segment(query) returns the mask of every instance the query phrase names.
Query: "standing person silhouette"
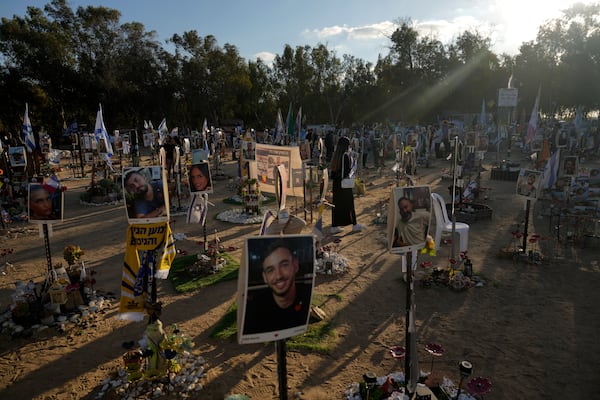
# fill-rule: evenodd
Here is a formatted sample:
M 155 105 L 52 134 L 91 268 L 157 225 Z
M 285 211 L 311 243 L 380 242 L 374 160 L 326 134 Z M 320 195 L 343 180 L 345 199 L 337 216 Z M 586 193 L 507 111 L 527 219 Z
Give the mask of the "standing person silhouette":
M 332 156 L 334 152 L 335 141 L 334 132 L 331 130 L 329 130 L 326 135 L 324 141 L 326 162 L 330 162 L 332 160 Z
M 166 161 L 167 177 L 168 181 L 170 181 L 175 172 L 174 169 L 175 151 L 176 143 L 173 137 L 169 136 L 166 137 L 166 140 L 162 147 L 164 148 Z
M 352 161 L 348 152 L 350 144 L 350 140 L 345 136 L 339 139 L 334 151 L 330 165 L 331 177 L 333 181 L 333 202 L 334 206 L 332 209 L 332 226 L 330 232 L 334 234 L 343 232 L 343 226 L 349 225 L 353 225 L 353 231 L 361 231 L 367 228 L 363 225 L 359 224 L 358 225 L 354 206 L 353 188 L 341 188 L 341 182 L 343 178 L 348 178 L 351 170 Z

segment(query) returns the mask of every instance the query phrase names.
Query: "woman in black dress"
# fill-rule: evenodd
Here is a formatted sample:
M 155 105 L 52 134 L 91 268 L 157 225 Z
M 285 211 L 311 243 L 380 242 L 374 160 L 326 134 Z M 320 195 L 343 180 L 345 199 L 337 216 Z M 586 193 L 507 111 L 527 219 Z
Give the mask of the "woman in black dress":
M 355 213 L 353 192 L 353 188 L 341 188 L 341 180 L 348 177 L 351 169 L 352 164 L 350 156 L 348 152 L 350 141 L 348 137 L 341 137 L 338 141 L 333 154 L 330 166 L 330 173 L 333 183 L 333 203 L 335 207 L 332 208 L 332 222 L 331 233 L 335 234 L 343 231 L 343 226 L 349 225 L 353 225 L 353 231 L 361 231 L 365 229 L 365 226 L 357 223 L 356 213 Z

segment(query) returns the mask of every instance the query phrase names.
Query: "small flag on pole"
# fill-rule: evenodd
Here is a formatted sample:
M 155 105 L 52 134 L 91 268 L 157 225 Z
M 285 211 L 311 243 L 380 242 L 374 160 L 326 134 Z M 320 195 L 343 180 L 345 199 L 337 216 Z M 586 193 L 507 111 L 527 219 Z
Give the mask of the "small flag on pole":
M 526 138 L 525 143 L 528 145 L 535 136 L 537 132 L 538 120 L 538 111 L 541 88 L 541 86 L 538 90 L 538 92 L 528 125 Z
M 28 111 L 28 104 L 26 103 L 25 113 L 24 115 L 22 133 L 22 137 L 25 144 L 28 152 L 31 154 L 36 147 L 35 144 L 35 138 L 33 134 L 32 126 L 29 118 Z
M 159 145 L 163 145 L 164 144 L 166 140 L 166 136 L 168 135 L 168 130 L 166 122 L 166 118 L 163 118 L 163 119 L 159 125 L 158 129 L 159 135 Z
M 560 148 L 558 148 L 548 161 L 542 173 L 540 181 L 540 189 L 550 189 L 555 184 L 557 180 L 558 172 L 560 161 Z
M 53 193 L 60 190 L 60 181 L 58 177 L 54 174 L 52 174 L 52 175 L 44 179 L 42 185 L 45 190 L 51 193 Z
M 106 161 L 113 156 L 113 151 L 112 146 L 110 142 L 106 128 L 103 121 L 102 108 L 100 103 L 99 108 L 97 114 L 94 133 L 95 138 L 98 144 L 104 143 L 105 148 L 98 149 L 99 153 L 106 153 Z

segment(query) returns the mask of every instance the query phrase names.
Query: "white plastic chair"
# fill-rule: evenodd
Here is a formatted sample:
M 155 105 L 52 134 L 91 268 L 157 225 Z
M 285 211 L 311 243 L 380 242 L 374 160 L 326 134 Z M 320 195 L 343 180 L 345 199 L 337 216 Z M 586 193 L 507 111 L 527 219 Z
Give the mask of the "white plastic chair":
M 434 238 L 436 250 L 439 249 L 442 233 L 452 233 L 452 221 L 449 219 L 444 199 L 438 193 L 431 193 L 432 200 L 436 221 L 436 229 Z M 468 250 L 468 241 L 469 225 L 465 223 L 457 222 L 455 224 L 455 231 L 459 236 L 459 251 L 463 252 Z

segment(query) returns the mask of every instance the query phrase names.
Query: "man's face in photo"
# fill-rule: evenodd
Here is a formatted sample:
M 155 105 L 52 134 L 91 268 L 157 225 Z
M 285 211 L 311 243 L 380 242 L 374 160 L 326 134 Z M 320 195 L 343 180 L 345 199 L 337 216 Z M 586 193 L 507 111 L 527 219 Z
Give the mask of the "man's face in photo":
M 263 279 L 271 289 L 274 295 L 284 297 L 294 285 L 295 275 L 298 271 L 299 267 L 298 261 L 286 247 L 279 247 L 264 259 L 263 264 Z
M 407 199 L 401 199 L 398 204 L 399 210 L 400 215 L 402 220 L 405 222 L 409 221 L 412 215 L 413 208 L 413 204 Z
M 138 173 L 133 173 L 127 180 L 125 184 L 127 191 L 133 194 L 138 195 L 145 194 L 148 190 L 148 185 L 146 180 L 144 176 Z

